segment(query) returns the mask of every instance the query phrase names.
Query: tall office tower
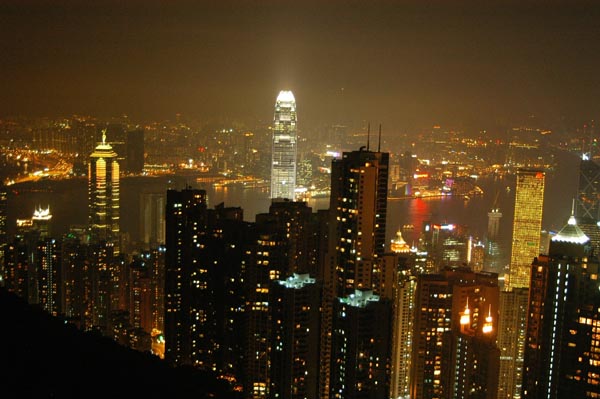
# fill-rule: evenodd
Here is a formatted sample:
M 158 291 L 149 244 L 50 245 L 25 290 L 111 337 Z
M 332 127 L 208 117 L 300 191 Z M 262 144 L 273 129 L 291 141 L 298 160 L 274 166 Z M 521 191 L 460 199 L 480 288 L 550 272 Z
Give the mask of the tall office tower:
M 517 176 L 515 198 L 515 204 L 510 265 L 509 288 L 529 288 L 530 266 L 533 259 L 539 255 L 541 227 L 542 223 L 545 179 L 545 172 L 540 170 L 517 169 Z
M 598 224 L 600 221 L 600 165 L 587 156 L 583 156 L 580 162 L 579 171 L 579 179 L 577 197 L 575 204 L 575 216 L 578 225 L 585 234 L 589 237 L 596 256 L 600 255 L 600 228 Z
M 495 333 L 498 329 L 497 323 L 498 301 L 498 274 L 485 272 L 477 273 L 468 268 L 445 268 L 440 274 L 419 274 L 417 284 L 413 341 L 410 397 L 415 399 L 430 398 L 466 397 L 465 392 L 477 393 L 472 397 L 495 398 L 497 387 L 497 373 L 499 353 L 495 344 Z
M 527 313 L 527 303 L 531 265 L 533 259 L 539 256 L 544 194 L 545 174 L 542 170 L 518 169 L 516 179 L 515 205 L 510 265 L 510 271 L 505 286 L 505 290 L 501 293 L 498 343 L 501 354 L 498 398 L 520 398 L 523 373 L 523 359 L 524 355 Z
M 196 286 L 204 287 L 204 281 L 200 281 L 198 262 L 200 257 L 200 253 L 197 242 L 206 218 L 207 198 L 205 190 L 187 188 L 181 191 L 173 190 L 167 190 L 166 221 L 165 292 L 165 359 L 174 365 L 193 365 L 192 344 L 197 338 L 192 329 L 196 316 L 204 319 L 205 315 L 193 315 L 193 300 L 192 296 L 194 281 Z
M 126 159 L 127 151 L 126 147 L 127 137 L 125 126 L 121 123 L 109 123 L 105 125 L 105 129 L 98 132 L 102 134 L 104 130 L 107 136 L 109 139 L 108 144 L 113 148 L 117 155 L 117 162 L 122 166 L 126 167 Z
M 270 285 L 271 297 L 270 301 L 272 326 L 270 360 L 271 365 L 270 388 L 270 396 L 274 398 L 291 399 L 299 398 L 318 399 L 319 356 L 320 288 L 315 279 L 306 274 L 295 274 L 283 280 L 276 280 Z
M 480 242 L 473 242 L 470 238 L 469 243 L 470 249 L 469 264 L 473 269 L 475 271 L 482 271 L 484 266 L 485 250 L 485 246 Z
M 332 309 L 336 297 L 347 297 L 357 289 L 366 290 L 373 289 L 373 275 L 385 275 L 380 271 L 384 263 L 380 260 L 385 252 L 385 243 L 389 154 L 380 151 L 374 152 L 364 147 L 356 151 L 344 152 L 341 158 L 332 160 L 331 187 L 329 214 L 329 225 L 327 254 L 324 260 L 324 270 L 322 274 L 324 283 L 322 312 L 321 373 L 321 396 L 324 397 L 330 393 L 329 380 L 331 353 L 331 335 L 334 327 Z M 376 290 L 375 295 L 382 295 Z
M 150 247 L 165 243 L 165 213 L 166 205 L 165 203 L 166 197 L 164 193 L 140 193 L 140 240 L 145 246 Z
M 119 255 L 120 239 L 120 217 L 119 164 L 116 159 L 117 155 L 106 141 L 106 131 L 103 131 L 102 141 L 90 156 L 90 161 L 88 171 L 88 185 L 89 227 L 92 242 L 108 241 L 115 244 L 114 249 L 115 255 Z
M 410 371 L 412 366 L 413 330 L 415 307 L 415 297 L 417 282 L 417 278 L 409 272 L 405 270 L 398 272 L 399 276 L 396 290 L 394 298 L 393 315 L 392 344 L 391 378 L 390 385 L 390 398 L 410 399 Z
M 269 360 L 271 330 L 270 316 L 270 288 L 273 280 L 283 280 L 297 273 L 302 274 L 315 273 L 317 258 L 315 234 L 316 229 L 311 208 L 304 202 L 273 199 L 268 213 L 257 215 L 255 224 L 257 239 L 251 250 L 252 256 L 246 268 L 245 289 L 246 295 L 246 317 L 248 324 L 246 351 L 246 373 L 245 390 L 251 398 L 268 397 L 270 386 L 269 380 L 271 371 Z
M 591 243 L 589 239 L 578 226 L 572 214 L 566 226 L 553 237 L 550 246 L 549 255 L 542 255 L 535 259 L 531 268 L 532 275 L 529 301 L 522 398 L 589 398 L 600 397 L 600 362 L 598 358 L 600 351 L 600 342 L 597 337 L 600 332 L 600 280 L 598 280 L 599 266 L 597 258 L 591 256 Z
M 295 198 L 297 150 L 296 104 L 294 96 L 291 91 L 280 91 L 275 104 L 272 146 L 271 183 L 271 189 L 270 194 L 271 198 L 283 198 L 294 200 Z
M 127 173 L 138 175 L 142 173 L 144 168 L 144 132 L 143 128 L 137 128 L 126 133 L 126 155 L 125 164 Z
M 497 345 L 501 352 L 499 371 L 498 399 L 509 399 L 520 398 L 523 373 L 523 365 L 525 342 L 527 320 L 528 318 L 527 307 L 529 292 L 528 288 L 513 288 L 511 291 L 504 290 L 500 292 L 500 308 Z
M 50 208 L 43 209 L 40 207 L 35 209 L 32 218 L 32 229 L 39 231 L 39 239 L 44 239 L 50 237 L 51 233 L 51 223 L 52 215 L 50 212 Z
M 46 237 L 37 242 L 35 257 L 35 266 L 37 274 L 37 278 L 39 305 L 48 313 L 56 317 L 59 313 L 62 282 L 61 278 L 62 274 L 60 256 L 60 248 L 59 244 L 54 238 Z
M 391 328 L 391 302 L 373 294 L 373 290 L 357 290 L 346 297 L 339 297 L 334 304 L 333 312 L 334 318 L 332 336 L 330 398 L 383 398 L 389 395 Z
M 490 212 L 488 212 L 488 226 L 486 239 L 485 264 L 485 270 L 500 274 L 504 274 L 504 270 L 502 251 L 500 240 L 500 222 L 502 215 L 498 207 L 494 206 Z

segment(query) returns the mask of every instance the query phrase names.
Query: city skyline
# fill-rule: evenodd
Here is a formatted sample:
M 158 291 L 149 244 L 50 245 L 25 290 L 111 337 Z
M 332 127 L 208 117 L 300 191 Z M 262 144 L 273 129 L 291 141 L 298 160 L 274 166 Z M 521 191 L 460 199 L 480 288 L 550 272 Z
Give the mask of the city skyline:
M 325 123 L 341 123 L 356 127 L 366 120 L 379 121 L 391 132 L 436 124 L 485 127 L 509 120 L 522 120 L 534 116 L 559 122 L 567 120 L 588 121 L 596 118 L 600 110 L 595 99 L 600 96 L 597 73 L 600 61 L 596 51 L 600 5 L 590 1 L 496 1 L 483 4 L 472 1 L 445 2 L 387 1 L 363 3 L 359 1 L 303 2 L 176 1 L 167 3 L 157 1 L 120 3 L 112 0 L 102 0 L 90 5 L 75 1 L 7 0 L 0 5 L 0 43 L 4 52 L 0 81 L 5 93 L 0 101 L 1 117 L 94 114 L 105 116 L 127 115 L 140 120 L 172 118 L 178 113 L 193 119 L 269 121 L 272 98 L 283 86 L 293 91 L 302 107 L 302 129 L 310 129 Z
M 527 397 L 600 396 L 600 294 L 598 290 L 600 227 L 597 198 L 600 163 L 600 131 L 593 120 L 598 113 L 600 55 L 596 53 L 600 4 L 585 0 L 502 0 L 481 4 L 475 1 L 347 0 L 293 2 L 289 0 L 149 1 L 7 0 L 0 2 L 0 86 L 6 88 L 0 98 L 0 291 L 14 294 L 67 327 L 144 354 L 188 376 L 198 371 L 207 377 L 206 395 L 214 398 L 218 382 L 235 397 L 255 399 L 451 398 L 521 399 Z M 26 368 L 17 349 L 7 359 L 24 392 L 29 384 L 59 397 L 59 384 L 40 380 L 41 368 Z M 91 371 L 88 387 L 117 377 Z M 79 344 L 59 344 L 48 328 L 39 329 L 51 336 L 56 354 Z M 83 379 L 63 366 L 64 375 L 51 380 Z M 132 375 L 128 385 L 157 385 Z M 33 330 L 20 322 L 7 330 Z

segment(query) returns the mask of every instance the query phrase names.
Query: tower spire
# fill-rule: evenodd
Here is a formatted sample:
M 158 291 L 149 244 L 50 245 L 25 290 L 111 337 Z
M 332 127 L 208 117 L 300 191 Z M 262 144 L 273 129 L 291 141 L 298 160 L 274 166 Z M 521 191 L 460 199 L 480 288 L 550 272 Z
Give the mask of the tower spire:
M 378 146 L 378 151 L 376 152 L 380 152 L 381 136 L 381 124 L 379 124 L 379 129 Z

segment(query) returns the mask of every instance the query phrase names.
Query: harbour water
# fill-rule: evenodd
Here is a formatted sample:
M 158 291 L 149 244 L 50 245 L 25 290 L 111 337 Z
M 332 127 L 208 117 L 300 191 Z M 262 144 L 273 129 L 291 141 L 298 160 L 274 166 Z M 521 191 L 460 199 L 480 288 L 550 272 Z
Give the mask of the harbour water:
M 487 229 L 487 214 L 495 204 L 503 214 L 500 227 L 502 238 L 508 242 L 510 238 L 514 204 L 515 184 L 514 174 L 504 177 L 490 176 L 479 179 L 478 184 L 483 190 L 483 195 L 472 196 L 468 201 L 461 197 L 443 197 L 388 200 L 386 243 L 390 242 L 398 229 L 405 225 L 411 225 L 415 228 L 403 232 L 405 240 L 410 244 L 417 241 L 423 222 L 460 224 L 467 227 L 467 231 L 475 239 L 484 239 Z M 14 233 L 15 219 L 20 218 L 30 218 L 36 208 L 49 206 L 53 215 L 52 228 L 54 234 L 59 235 L 68 231 L 70 225 L 85 225 L 87 221 L 87 182 L 84 177 L 76 180 L 48 181 L 11 186 L 8 199 L 8 235 Z M 571 211 L 571 206 L 577 190 L 579 160 L 572 153 L 560 152 L 557 156 L 557 166 L 555 170 L 547 173 L 544 207 L 543 229 L 551 231 L 559 229 L 566 223 Z M 184 189 L 188 184 L 189 178 L 168 176 L 158 177 L 132 177 L 123 179 L 121 183 L 121 230 L 129 233 L 132 240 L 137 241 L 139 233 L 140 197 L 142 193 L 165 193 L 167 189 Z M 270 201 L 267 190 L 263 188 L 245 188 L 240 186 L 220 187 L 192 185 L 193 187 L 206 189 L 210 208 L 222 202 L 226 206 L 241 207 L 244 211 L 244 220 L 254 222 L 256 214 L 268 212 Z M 329 198 L 317 198 L 309 201 L 308 205 L 315 211 L 329 208 Z

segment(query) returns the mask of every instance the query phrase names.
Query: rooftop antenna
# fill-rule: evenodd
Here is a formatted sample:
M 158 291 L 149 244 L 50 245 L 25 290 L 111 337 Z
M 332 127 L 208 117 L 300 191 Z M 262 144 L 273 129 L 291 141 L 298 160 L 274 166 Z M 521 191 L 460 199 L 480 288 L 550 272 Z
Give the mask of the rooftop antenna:
M 378 151 L 376 152 L 380 152 L 381 136 L 381 124 L 379 124 L 379 130 L 378 147 Z
M 574 216 L 575 202 L 575 198 L 573 198 L 572 203 L 572 209 L 571 216 Z
M 369 147 L 370 135 L 370 121 L 368 124 L 367 141 L 367 151 L 369 151 Z

